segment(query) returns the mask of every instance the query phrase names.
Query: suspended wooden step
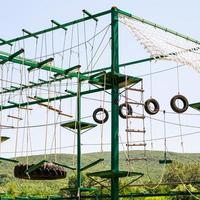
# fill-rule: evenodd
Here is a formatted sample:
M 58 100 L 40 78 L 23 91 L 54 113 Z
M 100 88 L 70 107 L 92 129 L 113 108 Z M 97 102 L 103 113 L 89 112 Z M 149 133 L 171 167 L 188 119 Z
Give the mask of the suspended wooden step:
M 52 106 L 48 104 L 44 103 L 39 103 L 37 104 L 45 107 L 48 108 L 48 109 L 56 112 L 60 115 L 72 118 L 74 116 L 64 113 L 63 112 L 63 111 Z M 33 100 L 41 100 L 44 98 L 38 97 L 34 96 L 36 97 L 29 97 L 31 96 L 27 97 Z
M 4 136 L 0 136 L 0 141 L 1 143 L 6 141 L 11 138 Z
M 11 115 L 7 115 L 7 117 L 14 119 L 20 120 L 24 120 L 22 118 L 15 116 Z
M 126 118 L 141 119 L 145 119 L 145 116 L 143 115 L 141 116 L 137 115 L 139 116 L 130 115 L 126 115 Z
M 136 143 L 132 144 L 126 144 L 126 146 L 146 146 L 148 144 L 144 143 Z
M 129 87 L 127 88 L 126 89 L 126 90 L 130 90 L 138 92 L 144 92 L 144 89 L 141 89 Z
M 64 168 L 55 164 L 44 161 L 42 161 L 37 164 L 33 164 L 29 165 L 25 164 L 22 164 L 15 166 L 14 171 L 14 176 L 17 178 L 23 179 L 38 180 L 50 180 L 61 179 L 66 178 L 67 173 Z
M 89 188 L 83 187 L 78 188 L 80 189 L 76 188 L 77 187 L 73 188 L 61 188 L 61 190 L 66 190 L 72 192 L 78 192 L 79 189 L 80 191 L 80 192 L 84 192 L 97 191 L 98 189 L 93 187 Z
M 144 103 L 136 102 L 132 102 L 126 101 L 127 104 L 139 105 L 144 106 Z
M 127 161 L 146 161 L 148 159 L 145 157 L 136 157 L 132 158 L 127 158 Z
M 124 171 L 114 172 L 110 170 L 105 170 L 107 171 L 101 171 L 89 173 L 87 173 L 87 176 L 90 176 L 104 178 L 110 178 L 119 177 L 123 178 L 121 177 L 134 176 L 142 176 L 145 174 L 138 172 L 132 172 Z
M 119 88 L 122 88 L 129 85 L 134 85 L 141 81 L 143 79 L 136 77 L 129 76 L 122 74 L 115 74 L 113 77 L 111 72 L 107 72 L 109 73 L 98 73 L 95 77 L 95 74 L 90 77 L 92 77 L 89 81 L 90 85 L 91 84 L 99 85 L 103 87 L 106 82 L 106 89 L 110 89 L 112 84 L 113 79 L 117 85 L 118 83 Z M 105 78 L 106 76 L 106 80 L 104 80 Z M 97 80 L 99 81 L 96 81 Z
M 132 132 L 141 133 L 145 133 L 146 131 L 146 130 L 132 129 L 126 129 L 126 132 Z
M 173 161 L 169 159 L 164 160 L 166 159 L 162 160 L 159 160 L 159 164 L 171 164 Z
M 90 129 L 96 127 L 97 125 L 92 123 L 84 122 L 80 122 L 80 123 L 77 121 L 68 121 L 70 122 L 63 123 L 60 125 L 64 128 L 66 128 L 76 130 L 78 127 L 79 125 L 81 130 Z

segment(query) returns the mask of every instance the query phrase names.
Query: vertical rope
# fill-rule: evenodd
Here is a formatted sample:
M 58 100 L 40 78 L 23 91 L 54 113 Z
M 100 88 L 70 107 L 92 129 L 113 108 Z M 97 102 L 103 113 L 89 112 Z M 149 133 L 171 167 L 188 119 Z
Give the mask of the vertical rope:
M 164 130 L 164 159 L 166 162 L 167 156 L 167 154 L 166 156 L 167 152 L 167 146 L 166 133 L 166 112 L 167 111 L 163 110 L 163 116 Z
M 102 96 L 100 97 L 101 101 L 102 106 L 101 104 L 102 109 L 103 107 L 103 112 L 105 108 L 105 99 L 106 85 L 106 77 L 107 79 L 106 74 L 105 72 L 104 77 L 104 82 L 103 86 L 104 88 Z M 103 136 L 104 130 L 104 124 L 103 122 L 100 126 L 101 138 L 101 153 L 104 152 L 103 145 L 103 141 L 104 137 L 103 139 L 104 134 Z M 103 119 L 103 115 L 102 117 L 103 113 L 101 116 L 101 119 Z
M 152 98 L 153 89 L 152 91 L 153 86 L 152 73 L 152 63 L 150 60 L 150 66 L 149 64 L 150 68 L 150 81 L 149 79 L 150 83 L 150 98 Z M 151 146 L 151 150 L 153 150 L 153 139 L 152 124 L 152 117 L 150 114 L 150 134 Z
M 182 153 L 184 153 L 184 145 L 183 140 L 182 129 L 181 120 L 181 116 L 179 112 L 178 116 L 179 128 L 180 137 L 181 141 L 181 145 Z M 180 77 L 179 70 L 179 66 L 178 63 L 176 68 L 177 70 L 177 86 L 178 94 L 180 94 Z M 178 105 L 179 107 L 179 103 L 178 101 Z

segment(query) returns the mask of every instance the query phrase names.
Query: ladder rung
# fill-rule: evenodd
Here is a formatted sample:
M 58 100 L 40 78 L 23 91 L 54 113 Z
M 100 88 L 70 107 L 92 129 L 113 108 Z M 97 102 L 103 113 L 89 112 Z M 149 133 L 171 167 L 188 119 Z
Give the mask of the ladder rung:
M 24 120 L 21 118 L 16 116 L 8 115 L 7 116 L 7 117 L 19 120 Z
M 131 88 L 126 88 L 126 90 L 130 90 L 140 92 L 144 92 L 144 89 Z
M 24 107 L 18 107 L 18 109 L 30 110 L 34 110 L 32 108 Z
M 131 104 L 144 106 L 144 103 L 136 102 L 126 102 L 127 104 Z
M 62 112 L 62 111 L 57 113 L 60 115 L 61 115 L 72 118 L 74 116 L 70 115 L 67 114 L 63 113 Z
M 146 131 L 146 130 L 132 129 L 126 129 L 126 132 L 132 132 L 145 133 Z
M 145 157 L 137 157 L 133 158 L 127 158 L 127 161 L 136 161 L 145 160 L 146 162 L 147 158 Z
M 127 115 L 126 118 L 130 118 L 139 119 L 145 119 L 145 116 L 143 114 L 142 116 L 136 115 Z
M 126 144 L 126 146 L 146 146 L 148 144 L 144 143 L 136 143 L 132 144 Z

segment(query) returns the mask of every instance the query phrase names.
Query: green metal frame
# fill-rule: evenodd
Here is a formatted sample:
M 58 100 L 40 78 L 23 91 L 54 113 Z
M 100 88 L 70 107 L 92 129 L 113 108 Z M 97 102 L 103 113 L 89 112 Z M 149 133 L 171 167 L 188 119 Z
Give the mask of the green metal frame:
M 0 46 L 5 45 L 12 45 L 12 43 L 32 37 L 38 38 L 42 34 L 60 29 L 66 30 L 68 26 L 83 22 L 89 20 L 93 20 L 97 21 L 98 17 L 110 14 L 111 16 L 111 66 L 109 67 L 98 69 L 88 73 L 73 72 L 69 70 L 65 70 L 51 65 L 46 62 L 52 60 L 50 59 L 40 62 L 18 56 L 23 51 L 17 52 L 13 55 L 0 51 L 0 59 L 2 64 L 8 61 L 15 63 L 22 64 L 30 67 L 29 70 L 40 68 L 43 70 L 54 72 L 55 74 L 53 79 L 49 81 L 39 80 L 42 82 L 36 83 L 32 83 L 26 86 L 22 85 L 19 87 L 13 86 L 10 88 L 3 88 L 3 90 L 0 94 L 10 92 L 14 92 L 18 90 L 33 87 L 41 86 L 41 85 L 63 80 L 69 78 L 77 78 L 78 80 L 77 92 L 71 91 L 66 91 L 68 94 L 47 99 L 39 99 L 32 101 L 23 103 L 9 102 L 12 105 L 0 106 L 0 110 L 3 110 L 22 106 L 32 105 L 40 103 L 75 97 L 77 97 L 77 120 L 78 124 L 77 133 L 77 187 L 79 193 L 81 190 L 81 171 L 94 165 L 97 161 L 81 168 L 81 96 L 88 94 L 102 91 L 105 89 L 101 87 L 96 89 L 81 91 L 81 81 L 90 81 L 94 84 L 100 81 L 95 75 L 89 76 L 89 75 L 100 72 L 101 73 L 109 70 L 110 76 L 115 77 L 119 72 L 119 68 L 124 66 L 133 65 L 153 60 L 156 58 L 147 58 L 130 62 L 119 64 L 119 34 L 118 27 L 119 21 L 118 19 L 119 15 L 124 15 L 136 20 L 164 31 L 200 45 L 200 42 L 189 37 L 146 20 L 138 17 L 114 7 L 110 8 L 112 9 L 103 12 L 92 15 L 92 14 L 85 10 L 83 11 L 88 16 L 67 23 L 61 24 L 53 20 L 52 21 L 56 26 L 36 32 L 23 31 L 27 33 L 26 35 L 9 40 L 0 39 Z M 110 84 L 111 94 L 111 164 L 111 168 L 109 171 L 109 177 L 111 180 L 111 200 L 119 200 L 120 195 L 119 194 L 119 174 L 121 173 L 119 169 L 119 118 L 117 114 L 119 109 L 119 84 L 113 78 Z M 159 196 L 190 195 L 183 193 L 178 193 L 174 194 L 150 194 L 153 196 Z M 123 197 L 144 197 L 145 195 L 139 195 L 132 194 L 126 195 Z M 155 59 L 166 57 L 169 55 L 161 55 Z M 58 76 L 63 76 L 60 78 L 55 78 Z M 127 175 L 126 172 L 121 175 Z M 117 176 L 110 176 L 111 175 L 115 174 Z M 40 163 L 37 165 L 33 167 L 37 167 Z

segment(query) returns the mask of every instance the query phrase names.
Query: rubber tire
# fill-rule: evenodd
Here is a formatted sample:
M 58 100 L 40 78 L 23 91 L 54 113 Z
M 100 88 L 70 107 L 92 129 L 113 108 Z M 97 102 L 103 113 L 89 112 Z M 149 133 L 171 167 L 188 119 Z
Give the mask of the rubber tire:
M 25 172 L 26 168 L 27 170 L 27 165 L 24 165 L 23 164 L 15 166 L 14 171 L 14 176 L 17 178 L 23 179 L 38 180 L 50 180 L 61 179 L 66 178 L 67 173 L 64 169 L 63 167 L 57 166 L 54 164 L 49 165 L 51 166 L 44 166 L 44 165 L 40 167 L 32 172 L 29 173 L 29 177 Z M 34 165 L 28 165 L 28 169 L 29 168 Z
M 189 104 L 187 98 L 182 95 L 176 95 L 171 99 L 170 104 L 170 105 L 173 111 L 177 113 L 181 113 L 185 112 L 188 108 Z M 176 100 L 181 100 L 183 103 L 183 108 L 180 108 L 176 106 Z
M 134 114 L 133 113 L 132 107 L 128 104 L 126 103 L 124 103 L 120 105 L 119 108 L 119 114 L 121 118 L 126 119 L 126 117 L 127 115 L 124 115 L 122 110 L 123 110 L 124 107 L 127 108 L 127 114 L 130 115 Z
M 147 100 L 146 99 L 144 107 L 146 112 L 151 115 L 154 115 L 158 113 L 160 109 L 160 107 L 158 101 L 155 99 L 151 98 Z M 155 105 L 154 106 L 154 110 L 151 110 L 150 105 L 151 104 Z
M 93 118 L 96 123 L 101 124 L 102 124 L 108 121 L 109 117 L 108 111 L 103 108 L 98 108 L 94 110 L 93 114 Z M 97 117 L 97 115 L 99 112 L 103 112 L 105 114 L 105 118 L 101 120 L 100 121 Z

